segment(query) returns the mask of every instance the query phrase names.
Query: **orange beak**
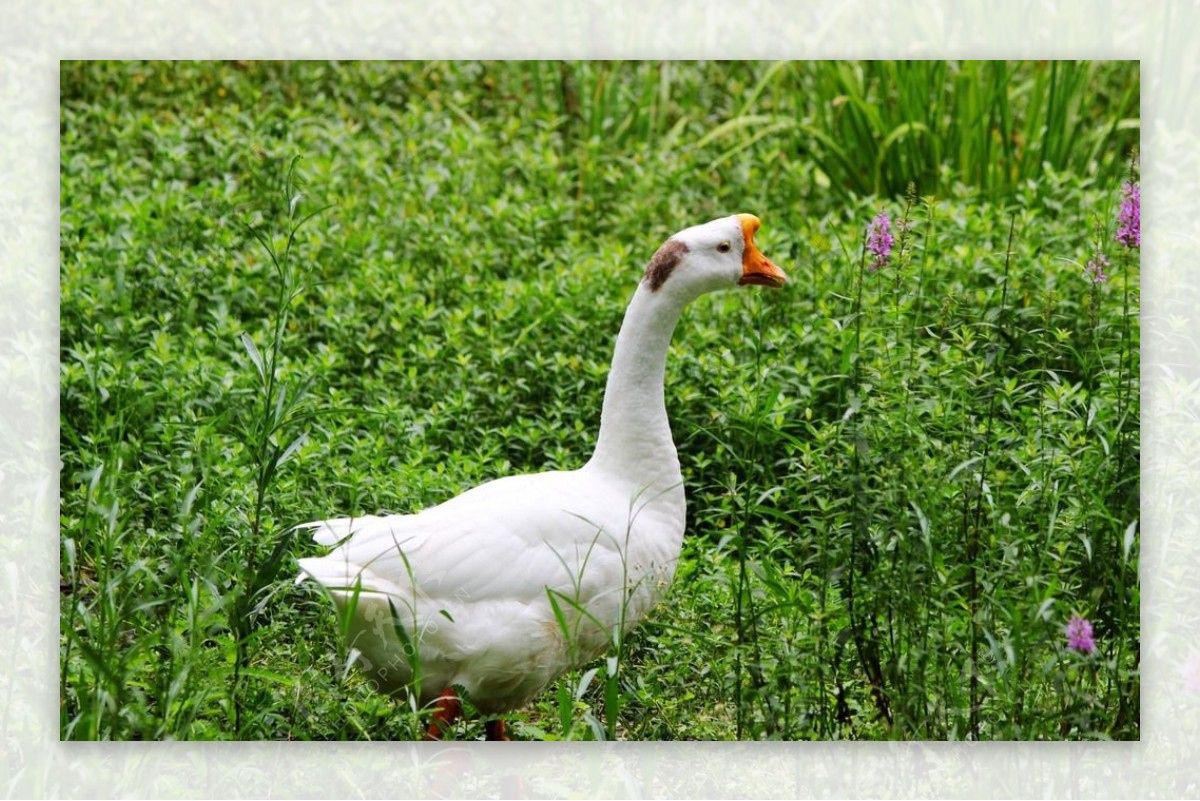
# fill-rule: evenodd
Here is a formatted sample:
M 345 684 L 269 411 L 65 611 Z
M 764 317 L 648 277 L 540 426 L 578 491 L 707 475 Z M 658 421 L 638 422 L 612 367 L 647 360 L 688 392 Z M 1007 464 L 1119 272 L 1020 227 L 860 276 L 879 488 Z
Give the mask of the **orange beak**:
M 741 223 L 744 239 L 743 262 L 743 274 L 739 283 L 745 285 L 752 284 L 779 287 L 786 283 L 787 278 L 784 272 L 762 254 L 754 244 L 753 236 L 760 226 L 759 218 L 751 214 L 735 214 Z

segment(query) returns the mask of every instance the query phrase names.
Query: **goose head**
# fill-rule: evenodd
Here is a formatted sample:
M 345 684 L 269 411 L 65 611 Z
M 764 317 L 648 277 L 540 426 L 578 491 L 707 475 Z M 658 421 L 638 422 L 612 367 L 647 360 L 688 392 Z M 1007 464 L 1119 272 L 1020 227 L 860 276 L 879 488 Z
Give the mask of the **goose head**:
M 755 284 L 778 287 L 787 281 L 785 273 L 761 253 L 754 242 L 754 235 L 760 226 L 759 218 L 751 214 L 736 214 L 682 230 L 671 237 L 656 252 L 646 269 L 642 284 L 653 294 L 668 297 L 677 302 L 686 303 L 702 294 L 742 284 Z

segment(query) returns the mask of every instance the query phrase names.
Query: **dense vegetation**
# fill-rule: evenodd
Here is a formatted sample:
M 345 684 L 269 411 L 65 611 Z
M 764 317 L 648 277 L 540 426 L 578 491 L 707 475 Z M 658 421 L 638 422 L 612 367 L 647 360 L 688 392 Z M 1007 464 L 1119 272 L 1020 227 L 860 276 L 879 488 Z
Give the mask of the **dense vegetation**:
M 665 237 L 684 226 L 742 210 L 763 218 L 758 245 L 793 277 L 785 291 L 709 295 L 686 312 L 668 360 L 667 399 L 689 493 L 689 534 L 670 598 L 613 656 L 565 678 L 513 723 L 518 738 L 1137 738 L 1139 729 L 1138 444 L 1138 249 L 1128 233 L 1138 134 L 1139 72 L 1135 63 L 63 63 L 61 69 L 61 725 L 63 738 L 410 738 L 422 717 L 373 692 L 347 664 L 331 605 L 310 584 L 294 585 L 295 559 L 316 547 L 287 533 L 294 523 L 336 515 L 420 510 L 499 474 L 579 466 L 592 449 L 612 341 L 642 266 Z M 482 736 L 478 722 L 464 723 L 458 736 Z

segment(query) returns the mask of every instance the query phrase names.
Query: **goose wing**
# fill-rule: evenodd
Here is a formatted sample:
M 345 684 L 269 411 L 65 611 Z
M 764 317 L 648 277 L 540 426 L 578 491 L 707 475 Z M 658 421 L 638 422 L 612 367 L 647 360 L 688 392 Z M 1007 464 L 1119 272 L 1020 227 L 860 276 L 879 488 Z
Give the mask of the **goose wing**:
M 299 560 L 303 571 L 332 590 L 382 592 L 403 600 L 431 600 L 461 604 L 500 600 L 528 603 L 545 599 L 547 589 L 577 597 L 582 602 L 621 583 L 623 543 L 628 515 L 613 511 L 602 490 L 579 481 L 576 473 L 546 473 L 508 477 L 485 483 L 438 506 L 410 515 L 368 516 L 305 523 L 318 543 L 335 547 L 327 556 Z

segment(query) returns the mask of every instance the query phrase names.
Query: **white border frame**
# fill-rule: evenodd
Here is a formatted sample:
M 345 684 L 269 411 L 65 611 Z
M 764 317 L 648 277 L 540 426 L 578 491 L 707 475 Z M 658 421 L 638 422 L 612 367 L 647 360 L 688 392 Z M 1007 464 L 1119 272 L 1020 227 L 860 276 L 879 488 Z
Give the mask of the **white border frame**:
M 658 0 L 445 1 L 439 4 L 372 0 L 199 0 L 185 6 L 158 0 L 9 0 L 0 56 L 0 475 L 0 796 L 96 797 L 481 796 L 525 794 L 619 797 L 1182 797 L 1200 794 L 1200 762 L 1192 757 L 1200 720 L 1200 610 L 1193 587 L 1200 588 L 1200 341 L 1195 198 L 1199 196 L 1196 9 L 1188 0 L 1109 2 L 938 0 L 919 5 L 869 0 L 768 0 L 669 2 Z M 282 743 L 59 743 L 57 718 L 58 282 L 58 60 L 76 58 L 336 57 L 433 57 L 816 58 L 875 57 L 1133 58 L 1142 60 L 1142 164 L 1145 240 L 1142 257 L 1142 633 L 1143 651 L 1142 742 L 1129 743 L 508 744 Z

